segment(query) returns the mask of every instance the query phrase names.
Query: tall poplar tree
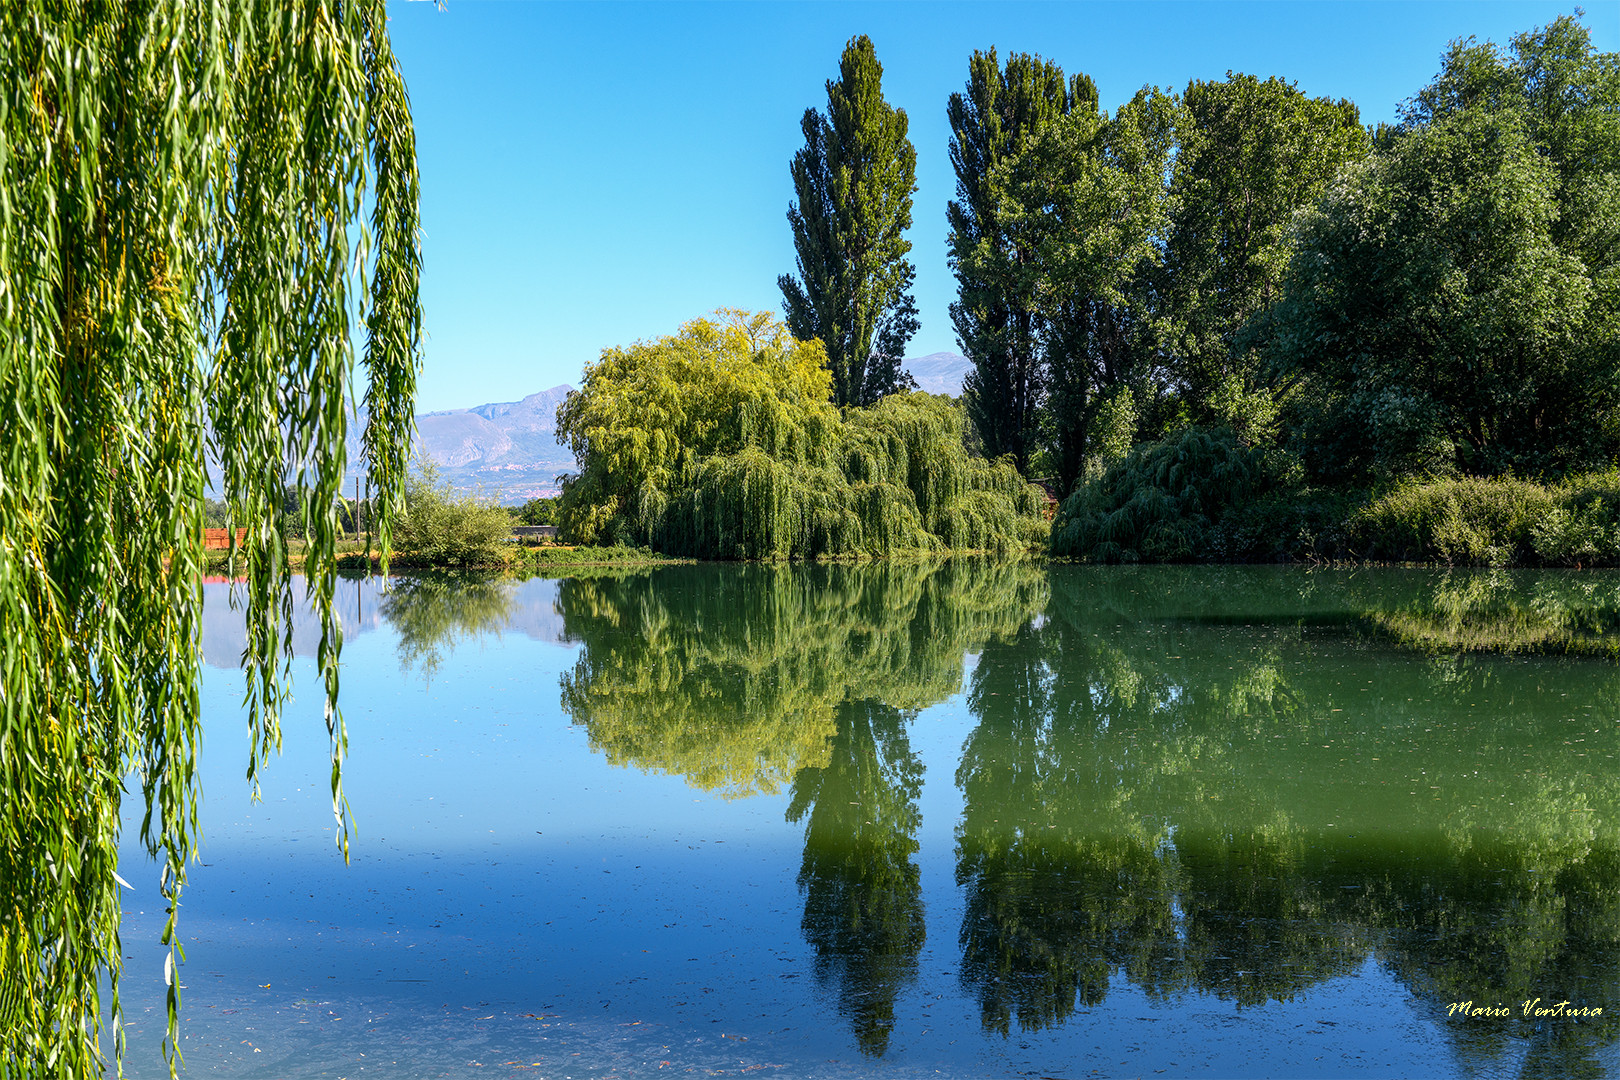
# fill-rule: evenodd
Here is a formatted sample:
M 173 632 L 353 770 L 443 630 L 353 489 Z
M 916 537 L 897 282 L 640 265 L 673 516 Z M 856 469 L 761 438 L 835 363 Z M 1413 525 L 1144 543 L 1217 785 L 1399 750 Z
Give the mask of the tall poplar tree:
M 119 839 L 125 786 L 139 792 L 141 840 L 160 861 L 169 954 L 168 1054 L 175 1064 L 179 893 L 197 844 L 200 640 L 207 451 L 218 453 L 231 522 L 247 532 L 236 563 L 246 573 L 248 776 L 277 748 L 295 594 L 280 504 L 289 477 L 301 497 L 308 595 L 318 612 L 338 837 L 347 837 L 340 773 L 345 737 L 336 707 L 340 622 L 333 608 L 337 499 L 343 474 L 357 320 L 364 327 L 368 414 L 365 451 L 383 528 L 403 495 L 418 357 L 418 195 L 414 139 L 405 87 L 388 42 L 384 0 L 336 4 L 315 0 L 108 0 L 95 4 L 16 0 L 0 5 L 0 628 L 0 1077 L 95 1077 L 110 1067 L 99 1035 L 110 1018 L 112 1057 L 122 1056 Z
M 1042 393 L 1038 319 L 1034 296 L 1037 283 L 1031 273 L 1032 243 L 1009 228 L 1000 211 L 1005 186 L 997 182 L 996 169 L 1018 156 L 1042 126 L 1068 111 L 1076 99 L 1095 101 L 1095 88 L 1081 75 L 1071 92 L 1058 65 L 1027 54 L 1013 54 L 1001 68 L 994 48 L 972 54 L 965 93 L 952 93 L 947 110 L 953 136 L 949 154 L 957 179 L 957 199 L 947 205 L 950 259 L 960 292 L 950 311 L 962 350 L 974 366 L 964 385 L 968 411 L 988 457 L 1012 454 L 1021 472 L 1026 472 L 1034 445 Z
M 1134 433 L 1136 405 L 1147 398 L 1156 374 L 1155 291 L 1168 218 L 1165 177 L 1172 157 L 1178 108 L 1173 96 L 1146 86 L 1111 117 L 1100 110 L 1089 80 L 1079 75 L 1071 85 L 1071 110 L 1046 124 L 1020 153 L 992 170 L 991 179 L 999 191 L 998 226 L 1013 244 L 980 243 L 962 260 L 963 269 L 977 280 L 1019 282 L 1019 303 L 1028 305 L 1038 350 L 1042 397 L 1037 427 L 1027 436 L 1043 447 L 1061 493 L 1066 495 L 1080 478 L 1088 456 L 1116 454 Z
M 834 402 L 840 405 L 868 405 L 909 382 L 900 368 L 906 345 L 919 326 L 911 289 L 916 269 L 906 257 L 912 246 L 902 235 L 910 225 L 916 154 L 908 138 L 908 116 L 883 100 L 880 67 L 872 41 L 863 34 L 851 40 L 841 56 L 839 80 L 827 82 L 828 112 L 808 108 L 801 123 L 806 145 L 795 156 L 791 167 L 797 198 L 788 211 L 797 253 L 798 277 L 780 276 L 787 325 L 796 339 L 823 341 L 832 377 Z

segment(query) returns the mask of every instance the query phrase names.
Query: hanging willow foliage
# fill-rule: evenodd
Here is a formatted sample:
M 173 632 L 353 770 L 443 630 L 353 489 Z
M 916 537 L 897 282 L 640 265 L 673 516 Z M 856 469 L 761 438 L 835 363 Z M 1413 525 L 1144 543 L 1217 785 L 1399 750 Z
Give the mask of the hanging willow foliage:
M 938 703 L 961 690 L 966 652 L 980 650 L 988 640 L 1012 636 L 1047 604 L 1046 574 L 1031 562 L 910 559 L 863 563 L 692 565 L 563 582 L 557 600 L 568 638 L 582 645 L 576 665 L 562 677 L 562 707 L 610 762 L 683 777 L 695 787 L 729 797 L 778 792 L 807 767 L 825 767 L 843 706 L 865 700 L 912 712 Z
M 582 471 L 565 483 L 559 511 L 563 534 L 578 542 L 648 544 L 668 553 L 718 559 L 769 559 L 963 550 L 1021 551 L 1045 541 L 1041 495 L 1006 462 L 988 463 L 969 454 L 963 443 L 964 414 L 948 399 L 918 393 L 889 395 L 872 407 L 836 409 L 829 403 L 829 379 L 820 342 L 797 342 L 769 315 L 722 311 L 718 321 L 694 320 L 674 336 L 605 352 L 558 411 L 558 439 L 570 443 Z
M 278 743 L 293 601 L 287 542 L 276 524 L 284 479 L 296 483 L 305 505 L 309 587 L 325 629 L 319 651 L 332 751 L 332 791 L 341 844 L 348 833 L 339 776 L 345 738 L 337 710 L 339 629 L 332 607 L 335 516 L 351 400 L 353 322 L 365 325 L 368 423 L 364 444 L 384 537 L 405 476 L 420 332 L 416 156 L 405 88 L 386 35 L 383 0 L 155 0 L 85 4 L 15 0 L 0 7 L 0 627 L 0 1077 L 90 1077 L 103 1069 L 102 1016 L 110 1017 L 112 1054 L 121 1059 L 118 841 L 123 784 L 137 782 L 146 809 L 140 836 L 160 865 L 168 912 L 169 1062 L 177 1066 L 175 910 L 198 836 L 196 767 L 205 449 L 216 451 L 234 525 L 246 528 L 247 700 L 251 780 Z

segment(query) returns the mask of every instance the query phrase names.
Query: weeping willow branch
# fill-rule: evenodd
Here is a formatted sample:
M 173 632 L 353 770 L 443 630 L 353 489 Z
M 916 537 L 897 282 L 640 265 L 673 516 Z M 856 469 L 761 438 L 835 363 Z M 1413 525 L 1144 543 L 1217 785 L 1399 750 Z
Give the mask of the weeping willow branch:
M 351 327 L 364 325 L 369 426 L 363 443 L 384 526 L 402 496 L 419 347 L 417 183 L 407 93 L 386 36 L 383 1 L 158 0 L 73 4 L 18 0 L 0 7 L 0 626 L 0 951 L 0 1077 L 91 1076 L 105 1065 L 101 1017 L 110 1016 L 112 1056 L 122 1057 L 117 845 L 124 778 L 140 783 L 143 843 L 160 860 L 170 953 L 167 1058 L 178 1066 L 175 912 L 198 836 L 196 763 L 205 449 L 215 450 L 247 577 L 249 778 L 278 744 L 293 602 L 287 543 L 277 524 L 283 481 L 295 481 L 304 502 L 310 588 L 324 628 L 320 647 L 339 842 L 348 844 L 340 774 L 345 739 L 337 707 L 339 626 L 332 608 L 335 519 L 354 364 Z
M 562 533 L 578 542 L 646 544 L 671 554 L 723 559 L 772 559 L 966 550 L 1023 551 L 1046 541 L 1041 496 L 1007 461 L 990 463 L 968 453 L 963 440 L 965 417 L 948 399 L 917 393 L 889 395 L 872 407 L 837 409 L 831 405 L 826 355 L 819 341 L 799 342 L 768 315 L 722 310 L 717 320 L 690 321 L 677 335 L 604 352 L 558 411 L 558 438 L 571 446 L 582 471 L 565 482 L 559 510 Z

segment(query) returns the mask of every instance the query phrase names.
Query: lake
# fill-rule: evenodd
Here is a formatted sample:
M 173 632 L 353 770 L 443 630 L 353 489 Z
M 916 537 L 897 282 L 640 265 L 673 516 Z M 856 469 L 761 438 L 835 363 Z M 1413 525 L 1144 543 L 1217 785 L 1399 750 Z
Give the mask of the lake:
M 1028 1076 L 1608 1076 L 1620 1062 L 1620 575 L 1611 573 L 1174 567 L 1110 568 L 956 562 L 802 566 L 698 565 L 521 581 L 423 577 L 340 582 L 345 625 L 341 703 L 351 739 L 344 776 L 357 827 L 349 866 L 335 850 L 312 623 L 300 615 L 284 753 L 263 774 L 263 802 L 248 799 L 240 624 L 223 584 L 206 586 L 202 854 L 183 899 L 183 1045 L 188 1075 L 237 1077 Z M 123 859 L 129 1076 L 160 1077 L 163 997 L 157 869 L 129 842 Z

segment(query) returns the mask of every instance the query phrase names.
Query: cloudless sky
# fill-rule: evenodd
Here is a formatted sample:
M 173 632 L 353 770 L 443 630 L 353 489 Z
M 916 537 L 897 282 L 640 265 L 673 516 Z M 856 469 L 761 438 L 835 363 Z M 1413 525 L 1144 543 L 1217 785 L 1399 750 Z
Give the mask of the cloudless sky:
M 672 333 L 685 321 L 721 306 L 781 312 L 777 276 L 796 270 L 786 210 L 793 196 L 788 163 L 802 143 L 800 120 L 807 107 L 826 107 L 825 86 L 849 37 L 865 32 L 876 45 L 887 101 L 906 111 L 918 157 L 911 240 L 921 327 L 907 355 L 958 350 L 948 311 L 956 287 L 947 262 L 945 205 L 955 194 L 945 107 L 950 94 L 963 88 L 974 49 L 1035 53 L 1095 79 L 1103 106 L 1111 110 L 1149 83 L 1180 91 L 1190 79 L 1220 79 L 1229 70 L 1292 79 L 1305 94 L 1354 100 L 1365 123 L 1395 119 L 1397 106 L 1434 77 L 1447 42 L 1470 35 L 1499 42 L 1574 10 L 1572 4 L 1524 2 L 1002 3 L 535 3 L 446 0 L 445 6 L 393 0 L 390 30 L 411 94 L 417 130 L 423 206 L 423 298 L 428 331 L 419 412 L 510 400 L 579 378 L 603 348 Z M 1620 0 L 1586 0 L 1586 22 L 1600 51 L 1620 51 Z

